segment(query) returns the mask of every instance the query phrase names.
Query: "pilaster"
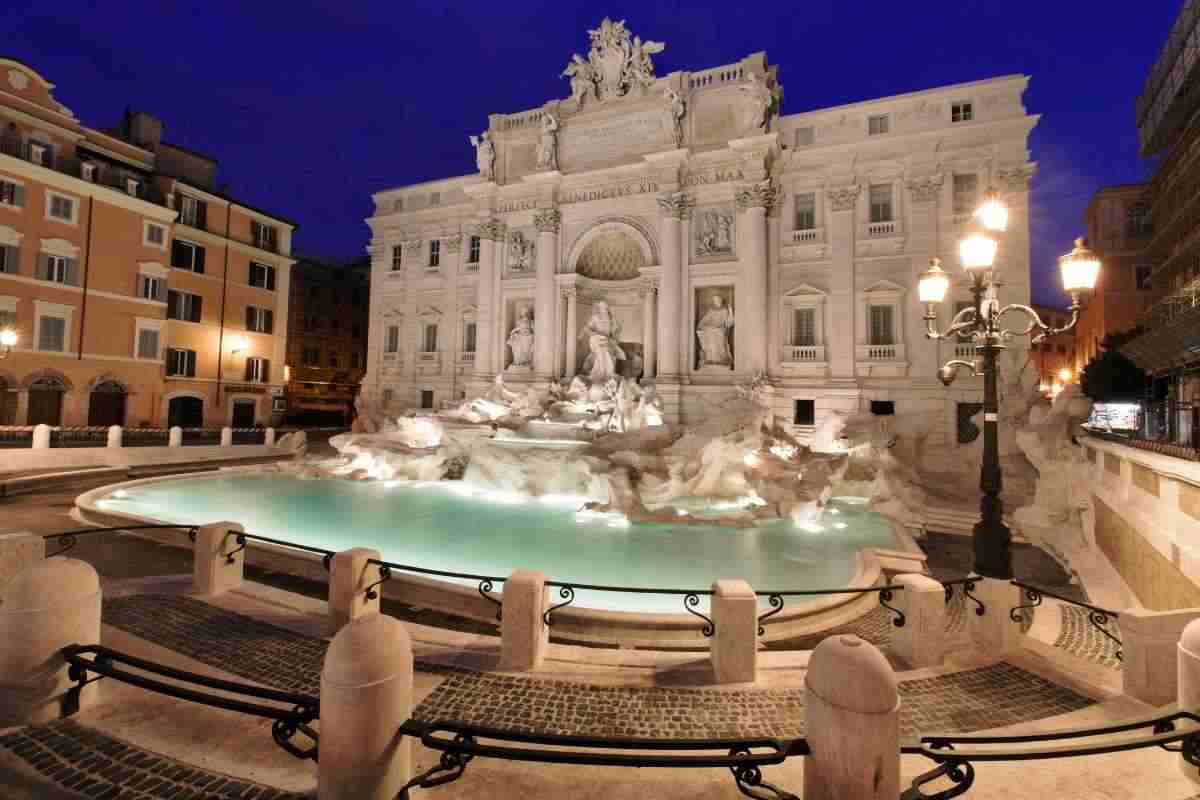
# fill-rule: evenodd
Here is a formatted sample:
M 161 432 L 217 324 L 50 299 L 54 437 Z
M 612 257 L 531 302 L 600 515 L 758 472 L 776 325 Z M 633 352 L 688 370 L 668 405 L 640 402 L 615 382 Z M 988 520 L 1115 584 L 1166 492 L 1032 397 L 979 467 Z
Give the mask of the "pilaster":
M 545 209 L 534 213 L 534 226 L 538 234 L 534 319 L 535 330 L 534 347 L 534 372 L 539 379 L 550 379 L 554 374 L 556 315 L 556 296 L 555 277 L 558 252 L 558 236 L 561 223 L 561 212 L 557 209 Z
M 831 255 L 831 270 L 829 302 L 829 337 L 827 351 L 831 378 L 852 380 L 855 376 L 855 277 L 854 273 L 855 223 L 854 213 L 861 186 L 855 183 L 827 188 L 828 232 Z
M 693 201 L 685 192 L 671 192 L 659 196 L 657 200 L 660 212 L 661 264 L 658 300 L 658 366 L 656 373 L 660 382 L 677 383 L 681 375 L 681 327 L 686 324 L 681 301 L 683 259 L 682 220 L 689 216 Z

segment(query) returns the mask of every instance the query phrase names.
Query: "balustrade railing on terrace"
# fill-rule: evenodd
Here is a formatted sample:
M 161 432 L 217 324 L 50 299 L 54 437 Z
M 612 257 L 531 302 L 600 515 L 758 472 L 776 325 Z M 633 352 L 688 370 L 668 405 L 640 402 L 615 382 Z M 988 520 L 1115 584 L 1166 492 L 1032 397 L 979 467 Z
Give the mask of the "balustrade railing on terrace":
M 897 344 L 868 344 L 856 346 L 857 361 L 904 361 L 904 346 Z
M 689 89 L 701 88 L 716 83 L 738 81 L 745 78 L 745 68 L 737 65 L 731 65 L 711 69 L 691 74 L 688 79 Z
M 824 241 L 824 228 L 809 228 L 805 229 L 798 229 L 791 232 L 790 241 L 795 244 L 818 243 Z
M 899 223 L 893 219 L 888 221 L 873 222 L 867 224 L 867 235 L 872 237 L 879 236 L 885 236 L 895 234 L 899 228 Z
M 785 345 L 783 348 L 782 359 L 785 363 L 804 362 L 821 362 L 825 361 L 825 347 L 820 345 Z

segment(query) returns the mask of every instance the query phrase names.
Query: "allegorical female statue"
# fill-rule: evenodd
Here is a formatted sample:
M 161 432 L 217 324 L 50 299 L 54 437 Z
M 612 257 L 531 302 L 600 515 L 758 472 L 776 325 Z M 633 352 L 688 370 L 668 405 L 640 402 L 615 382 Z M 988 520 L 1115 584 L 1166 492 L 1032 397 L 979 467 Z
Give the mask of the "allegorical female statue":
M 534 333 L 532 316 L 528 308 L 523 308 L 514 327 L 507 338 L 507 342 L 513 355 L 512 367 L 527 367 L 532 365 L 534 342 Z
M 700 320 L 697 327 L 697 333 L 700 350 L 700 366 L 717 365 L 732 367 L 733 359 L 729 344 L 729 331 L 734 325 L 734 318 L 731 310 L 725 306 L 723 298 L 719 295 L 713 295 L 711 303 L 711 307 Z
M 620 323 L 613 317 L 607 303 L 599 300 L 595 305 L 590 319 L 580 334 L 580 338 L 588 337 L 590 369 L 589 378 L 592 385 L 600 385 L 617 375 L 617 362 L 624 360 L 627 356 L 619 345 L 619 340 L 621 329 Z
M 536 154 L 537 158 L 537 165 L 538 169 L 558 170 L 557 151 L 557 132 L 559 128 L 559 121 L 553 113 L 547 112 L 542 116 L 541 132 Z
M 477 167 L 481 175 L 488 180 L 494 180 L 495 148 L 488 131 L 484 131 L 480 136 L 469 136 L 470 141 L 476 150 Z

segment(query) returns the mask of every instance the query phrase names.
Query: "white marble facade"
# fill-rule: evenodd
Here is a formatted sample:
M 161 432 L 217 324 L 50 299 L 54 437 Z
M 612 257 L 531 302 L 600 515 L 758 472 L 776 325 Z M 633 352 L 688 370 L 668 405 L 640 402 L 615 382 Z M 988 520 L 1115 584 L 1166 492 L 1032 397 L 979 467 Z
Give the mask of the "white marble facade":
M 953 432 L 956 402 L 978 400 L 978 385 L 967 379 L 946 390 L 935 378 L 938 364 L 970 348 L 925 340 L 916 278 L 935 254 L 957 273 L 956 239 L 978 195 L 995 186 L 1011 207 L 1011 223 L 1000 254 L 1004 301 L 1029 303 L 1029 134 L 1038 120 L 1022 105 L 1028 77 L 1008 76 L 781 116 L 781 88 L 763 52 L 717 68 L 655 76 L 651 55 L 664 49 L 607 20 L 591 35 L 589 54 L 569 59 L 570 97 L 512 114 L 490 114 L 486 136 L 462 137 L 464 149 L 474 145 L 478 173 L 381 191 L 373 196 L 371 321 L 366 392 L 391 414 L 483 393 L 498 372 L 509 382 L 567 380 L 584 371 L 590 347 L 585 327 L 602 301 L 620 326 L 621 372 L 655 382 L 669 419 L 692 420 L 761 370 L 770 377 L 777 414 L 805 434 L 829 412 L 867 409 L 872 401 L 892 401 L 897 412 L 939 413 Z M 969 297 L 961 280 L 944 311 Z

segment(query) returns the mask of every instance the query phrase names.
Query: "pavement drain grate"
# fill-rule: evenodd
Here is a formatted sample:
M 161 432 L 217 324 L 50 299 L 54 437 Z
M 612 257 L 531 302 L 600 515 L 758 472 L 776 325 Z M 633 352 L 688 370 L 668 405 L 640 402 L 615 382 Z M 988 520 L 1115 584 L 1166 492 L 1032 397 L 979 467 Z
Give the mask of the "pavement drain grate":
M 304 800 L 310 795 L 287 792 L 260 784 L 197 768 L 130 744 L 66 719 L 40 726 L 27 727 L 0 737 L 0 750 L 7 751 L 27 764 L 49 782 L 87 797 L 109 800 L 153 800 L 171 798 L 178 800 L 227 800 L 231 798 L 252 798 L 256 800 Z

